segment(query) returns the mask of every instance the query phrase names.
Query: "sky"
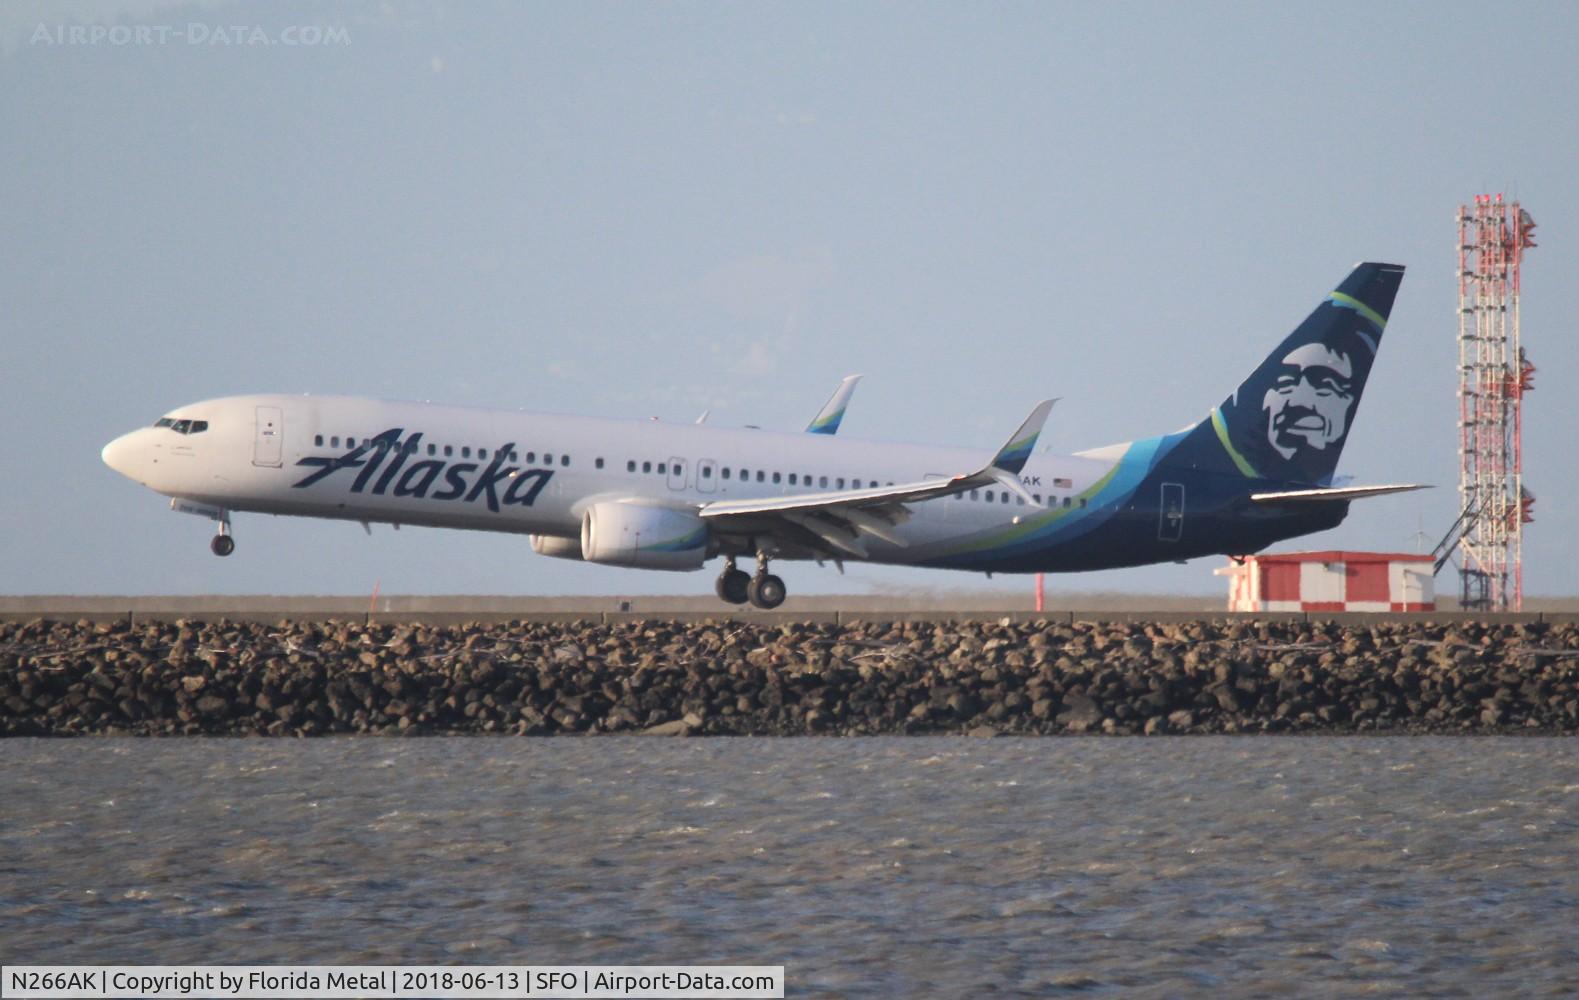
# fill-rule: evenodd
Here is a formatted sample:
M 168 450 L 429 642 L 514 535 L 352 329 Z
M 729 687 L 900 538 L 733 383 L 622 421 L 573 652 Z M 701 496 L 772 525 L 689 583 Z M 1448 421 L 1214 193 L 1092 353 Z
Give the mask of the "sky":
M 209 554 L 210 522 L 184 515 L 100 463 L 101 445 L 185 402 L 248 392 L 347 393 L 598 415 L 799 429 L 847 373 L 865 374 L 840 434 L 995 449 L 1040 398 L 1061 396 L 1042 443 L 1060 453 L 1173 431 L 1218 404 L 1359 260 L 1410 267 L 1338 472 L 1362 482 L 1427 482 L 1436 490 L 1356 503 L 1342 527 L 1288 547 L 1429 550 L 1457 516 L 1456 207 L 1483 192 L 1520 199 L 1540 226 L 1524 271 L 1523 342 L 1539 373 L 1525 408 L 1526 483 L 1538 500 L 1526 537 L 1526 593 L 1579 593 L 1579 488 L 1570 445 L 1579 424 L 1562 398 L 1579 377 L 1576 311 L 1579 12 L 1572 4 L 1352 3 L 235 4 L 146 1 L 0 6 L 0 450 L 0 593 L 274 593 L 707 594 L 714 575 L 639 572 L 536 557 L 523 537 L 238 514 L 234 557 Z M 975 573 L 777 563 L 792 594 L 1004 588 Z M 1218 593 L 1217 558 L 1048 579 L 1049 590 Z

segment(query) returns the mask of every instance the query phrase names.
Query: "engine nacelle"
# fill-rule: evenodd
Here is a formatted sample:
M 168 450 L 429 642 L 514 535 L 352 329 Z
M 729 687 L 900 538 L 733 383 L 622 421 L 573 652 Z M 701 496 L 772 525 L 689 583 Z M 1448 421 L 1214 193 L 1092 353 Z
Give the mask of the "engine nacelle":
M 580 539 L 576 538 L 549 535 L 531 534 L 529 540 L 532 550 L 540 555 L 579 561 L 583 559 Z
M 603 564 L 665 570 L 694 570 L 702 567 L 708 555 L 708 529 L 704 521 L 694 512 L 629 501 L 610 501 L 591 505 L 584 514 L 581 533 L 581 555 L 586 561 Z

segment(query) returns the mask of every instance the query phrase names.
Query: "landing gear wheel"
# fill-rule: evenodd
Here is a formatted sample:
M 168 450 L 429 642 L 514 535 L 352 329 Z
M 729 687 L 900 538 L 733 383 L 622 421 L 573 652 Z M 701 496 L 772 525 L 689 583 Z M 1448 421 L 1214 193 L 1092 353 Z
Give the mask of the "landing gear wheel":
M 761 609 L 768 610 L 778 607 L 785 600 L 787 593 L 784 582 L 774 574 L 762 573 L 751 578 L 746 592 L 751 604 Z
M 217 534 L 211 541 L 211 550 L 216 556 L 225 557 L 231 555 L 235 548 L 234 540 L 229 535 L 221 534 Z
M 748 600 L 749 586 L 752 579 L 750 575 L 730 565 L 718 576 L 715 586 L 715 591 L 720 600 L 732 604 L 745 604 Z

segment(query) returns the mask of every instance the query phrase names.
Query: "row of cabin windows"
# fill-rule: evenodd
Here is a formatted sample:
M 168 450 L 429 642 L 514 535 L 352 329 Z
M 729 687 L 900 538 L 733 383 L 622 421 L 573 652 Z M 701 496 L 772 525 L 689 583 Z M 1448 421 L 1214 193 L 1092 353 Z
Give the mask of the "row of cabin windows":
M 862 481 L 854 478 L 820 476 L 814 477 L 810 474 L 771 472 L 759 469 L 754 472 L 754 482 L 778 484 L 813 486 L 822 489 L 862 488 Z M 967 495 L 974 501 L 1027 504 L 1022 497 L 1013 496 L 1009 491 L 973 490 Z M 627 473 L 668 475 L 670 463 L 662 462 L 627 460 Z M 753 471 L 745 468 L 736 469 L 726 466 L 720 469 L 720 478 L 727 480 L 734 478 L 741 482 L 752 482 Z M 711 478 L 713 473 L 712 465 L 702 465 L 700 471 L 701 478 Z M 1067 509 L 1074 505 L 1072 497 L 1063 496 L 1061 506 Z M 1047 507 L 1059 506 L 1059 497 L 1048 496 Z M 683 475 L 683 462 L 673 462 L 676 475 Z M 1040 494 L 1033 494 L 1035 505 L 1042 506 L 1043 500 Z M 869 488 L 877 488 L 881 484 L 876 480 L 868 480 Z M 955 500 L 966 500 L 966 493 L 955 494 Z M 1080 498 L 1079 507 L 1087 506 L 1086 498 Z
M 201 433 L 207 430 L 209 426 L 208 422 L 204 420 L 193 420 L 164 417 L 156 421 L 154 427 L 167 427 L 180 435 Z
M 811 474 L 784 473 L 759 469 L 755 471 L 755 482 L 779 484 L 799 485 L 812 486 L 815 480 Z M 627 472 L 664 475 L 668 474 L 670 463 L 628 460 L 626 466 Z M 851 488 L 861 488 L 861 480 L 852 478 L 820 476 L 815 479 L 818 488 L 830 488 L 845 489 L 847 485 Z M 719 478 L 726 480 L 737 479 L 741 482 L 751 482 L 753 473 L 747 468 L 734 469 L 726 466 L 719 469 Z M 701 479 L 712 479 L 714 474 L 714 466 L 705 463 L 700 469 Z M 683 474 L 683 462 L 674 462 L 673 467 L 676 474 Z M 879 486 L 879 481 L 870 480 L 870 487 L 875 488 Z
M 862 481 L 857 478 L 818 476 L 725 466 L 718 471 L 721 479 L 763 483 L 814 486 L 820 489 L 862 489 Z M 970 490 L 968 496 L 973 501 L 1025 504 L 1025 500 L 1006 491 Z M 665 475 L 669 474 L 670 462 L 627 460 L 626 472 Z M 181 433 L 197 433 L 208 428 L 206 421 L 173 421 L 164 417 L 155 426 L 169 426 Z M 444 458 L 454 457 L 457 446 L 430 443 L 426 445 L 426 455 L 437 456 L 441 448 Z M 468 458 L 489 459 L 489 449 L 459 446 L 460 457 Z M 416 442 L 408 440 L 402 447 L 407 454 L 417 454 Z M 536 465 L 539 457 L 535 451 L 526 451 L 525 462 Z M 555 465 L 555 454 L 542 453 L 542 465 Z M 333 435 L 328 437 L 328 446 L 337 448 L 341 446 L 341 436 Z M 713 465 L 701 466 L 700 473 L 703 478 L 712 478 Z M 562 454 L 557 457 L 561 468 L 571 465 L 570 456 Z M 348 436 L 344 440 L 345 447 L 356 448 L 358 439 Z M 511 449 L 508 461 L 521 461 L 521 453 Z M 1061 506 L 1066 509 L 1073 506 L 1072 497 L 1063 496 Z M 315 446 L 325 446 L 325 435 L 315 435 Z M 673 462 L 676 475 L 684 473 L 683 462 Z M 1059 506 L 1059 498 L 1049 496 L 1047 506 Z M 877 480 L 867 480 L 868 488 L 877 488 L 882 484 Z M 389 443 L 385 440 L 376 442 L 375 447 L 388 449 Z M 604 458 L 595 459 L 595 468 L 604 469 Z M 1037 506 L 1043 505 L 1041 494 L 1032 494 Z M 967 493 L 955 494 L 955 500 L 966 500 Z M 1088 505 L 1085 498 L 1080 498 L 1079 507 Z M 190 425 L 185 430 L 179 425 Z
M 491 456 L 488 448 L 479 447 L 474 449 L 469 446 L 439 445 L 429 442 L 425 448 L 427 456 L 437 456 L 441 453 L 446 458 L 455 457 L 458 451 L 460 457 L 467 458 L 487 459 Z M 540 457 L 536 451 L 526 451 L 525 458 L 526 464 L 537 464 L 540 458 L 543 465 L 550 466 L 555 465 L 555 454 L 543 453 Z M 391 445 L 387 439 L 381 440 L 361 439 L 364 445 L 371 444 L 380 450 L 387 450 Z M 408 440 L 401 445 L 401 450 L 410 455 L 418 454 L 418 447 L 415 441 Z M 342 438 L 336 434 L 327 437 L 328 447 L 341 448 Z M 348 436 L 343 439 L 345 448 L 357 448 L 358 438 Z M 560 467 L 570 467 L 571 456 L 562 454 L 557 457 Z M 510 449 L 508 461 L 521 462 L 522 456 L 518 450 Z M 315 446 L 324 447 L 326 442 L 326 435 L 319 434 L 314 437 Z M 604 460 L 600 457 L 594 462 L 597 468 L 603 468 Z M 493 457 L 498 457 L 500 449 L 493 452 Z
M 994 490 L 971 490 L 968 495 L 969 499 L 975 501 L 980 500 L 988 503 L 997 502 L 1004 504 L 1014 502 L 1021 506 L 1025 506 L 1026 502 L 1023 497 L 1016 496 L 1007 491 L 995 494 Z M 1067 495 L 1063 497 L 1060 505 L 1060 498 L 1049 495 L 1045 506 L 1050 508 L 1061 506 L 1066 509 L 1074 507 L 1074 499 Z M 1039 494 L 1032 494 L 1035 505 L 1043 507 L 1043 497 Z M 1087 507 L 1087 498 L 1079 498 L 1078 506 L 1082 508 Z M 967 495 L 962 493 L 953 495 L 956 500 L 965 500 Z

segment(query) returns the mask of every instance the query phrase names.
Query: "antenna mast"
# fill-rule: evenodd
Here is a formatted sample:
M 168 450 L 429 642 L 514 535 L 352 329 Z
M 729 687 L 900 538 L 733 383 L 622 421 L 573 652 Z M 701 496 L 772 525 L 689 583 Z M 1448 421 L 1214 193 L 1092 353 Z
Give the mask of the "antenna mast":
M 1472 205 L 1458 209 L 1460 498 L 1459 539 L 1460 606 L 1465 610 L 1514 611 L 1522 610 L 1522 526 L 1532 520 L 1533 496 L 1524 488 L 1522 473 L 1522 398 L 1533 386 L 1534 367 L 1526 358 L 1520 342 L 1520 269 L 1524 252 L 1536 245 L 1531 237 L 1536 224 L 1517 202 L 1505 203 L 1501 194 L 1476 196 Z

